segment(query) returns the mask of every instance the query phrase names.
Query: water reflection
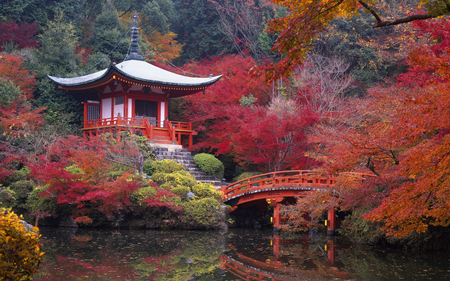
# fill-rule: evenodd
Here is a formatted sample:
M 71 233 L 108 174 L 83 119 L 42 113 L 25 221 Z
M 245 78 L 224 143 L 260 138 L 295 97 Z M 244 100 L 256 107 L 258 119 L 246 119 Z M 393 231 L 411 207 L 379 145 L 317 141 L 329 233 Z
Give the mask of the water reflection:
M 35 280 L 229 280 L 417 280 L 450 280 L 449 257 L 436 254 L 423 254 L 410 252 L 379 250 L 356 245 L 345 245 L 338 239 L 334 240 L 313 232 L 294 236 L 274 236 L 271 231 L 241 229 L 222 234 L 217 232 L 195 231 L 136 231 L 114 230 L 93 230 L 62 228 L 42 228 L 45 255 L 43 274 L 36 276 Z
M 221 261 L 221 268 L 231 273 L 242 280 L 325 280 L 350 279 L 351 275 L 344 270 L 340 270 L 335 264 L 335 258 L 336 248 L 334 239 L 331 237 L 323 243 L 323 236 L 320 236 L 313 232 L 308 234 L 304 234 L 297 238 L 284 238 L 279 235 L 274 235 L 270 237 L 259 237 L 255 240 L 262 241 L 265 239 L 271 242 L 267 245 L 253 243 L 258 249 L 253 249 L 251 241 L 248 245 L 243 245 L 238 241 L 229 240 L 229 246 L 232 250 L 224 253 L 219 257 Z
M 35 280 L 187 280 L 199 275 L 213 271 L 220 266 L 218 256 L 224 251 L 225 237 L 215 232 L 133 231 L 95 230 L 76 230 L 60 228 L 42 230 L 44 245 L 44 249 L 46 253 L 43 273 Z

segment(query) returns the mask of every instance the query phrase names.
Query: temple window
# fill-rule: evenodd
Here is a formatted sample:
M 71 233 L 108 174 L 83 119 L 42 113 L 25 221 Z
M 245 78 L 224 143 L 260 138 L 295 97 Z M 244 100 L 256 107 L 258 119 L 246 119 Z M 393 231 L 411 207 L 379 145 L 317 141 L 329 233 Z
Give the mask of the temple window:
M 115 103 L 116 105 L 121 104 L 125 103 L 124 102 L 124 97 L 116 97 L 115 99 Z

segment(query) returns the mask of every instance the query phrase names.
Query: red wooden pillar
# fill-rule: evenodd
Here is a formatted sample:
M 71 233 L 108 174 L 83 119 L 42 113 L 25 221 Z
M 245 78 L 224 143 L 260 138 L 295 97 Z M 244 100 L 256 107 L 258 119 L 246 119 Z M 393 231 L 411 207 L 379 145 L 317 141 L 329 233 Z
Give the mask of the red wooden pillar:
M 275 201 L 274 210 L 273 221 L 273 225 L 274 231 L 278 231 L 281 223 L 280 206 L 280 204 L 276 202 Z
M 335 261 L 335 248 L 334 239 L 329 239 L 327 244 L 328 258 L 329 261 L 331 265 L 334 265 Z
M 307 233 L 303 233 L 302 238 L 302 249 L 306 250 L 309 249 L 310 240 L 308 235 Z
M 83 102 L 82 103 L 84 106 L 84 113 L 83 128 L 86 128 L 87 127 L 88 107 L 87 103 Z
M 335 234 L 336 226 L 336 212 L 334 208 L 328 210 L 327 230 L 327 232 L 328 235 L 333 235 Z
M 278 232 L 281 224 L 280 204 L 283 200 L 285 198 L 268 199 L 270 198 L 266 199 L 267 202 L 274 207 L 273 215 L 272 220 L 273 226 L 273 230 L 276 234 Z M 247 189 L 250 190 L 250 181 L 248 181 L 247 185 Z
M 279 234 L 274 234 L 276 235 L 273 235 L 272 245 L 273 247 L 273 251 L 275 259 L 276 261 L 279 258 L 281 250 L 281 238 Z
M 188 148 L 191 148 L 193 144 L 193 137 L 192 132 L 189 136 L 189 139 Z

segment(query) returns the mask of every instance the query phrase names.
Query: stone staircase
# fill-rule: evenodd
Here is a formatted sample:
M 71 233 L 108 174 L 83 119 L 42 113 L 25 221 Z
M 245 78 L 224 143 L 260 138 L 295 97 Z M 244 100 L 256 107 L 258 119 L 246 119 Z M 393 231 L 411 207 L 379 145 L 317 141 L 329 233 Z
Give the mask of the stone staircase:
M 195 179 L 196 181 L 206 183 L 210 183 L 220 188 L 221 184 L 221 180 L 214 177 L 206 174 L 199 170 L 199 169 L 194 163 L 193 157 L 191 153 L 187 149 L 183 149 L 180 145 L 151 145 L 153 152 L 158 160 L 165 159 L 171 160 L 181 164 L 184 166 L 186 171 L 190 173 Z

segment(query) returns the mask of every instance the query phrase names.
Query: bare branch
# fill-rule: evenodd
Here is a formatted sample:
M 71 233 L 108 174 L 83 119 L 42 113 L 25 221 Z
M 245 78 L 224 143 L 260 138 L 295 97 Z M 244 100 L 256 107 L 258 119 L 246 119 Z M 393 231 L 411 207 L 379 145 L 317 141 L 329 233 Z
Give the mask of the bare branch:
M 375 28 L 402 24 L 410 22 L 417 20 L 422 20 L 426 19 L 433 18 L 444 15 L 445 13 L 435 15 L 435 14 L 431 15 L 430 13 L 424 14 L 420 14 L 412 15 L 395 19 L 389 20 L 382 20 L 373 8 L 363 1 L 358 1 L 361 5 L 373 15 L 376 20 L 376 24 L 372 27 Z
M 388 20 L 380 22 L 377 23 L 373 28 L 383 27 L 386 26 L 397 25 L 410 22 L 417 20 L 422 20 L 432 18 L 434 18 L 438 16 L 427 14 L 420 14 L 418 15 L 413 15 L 397 19 L 392 20 Z

